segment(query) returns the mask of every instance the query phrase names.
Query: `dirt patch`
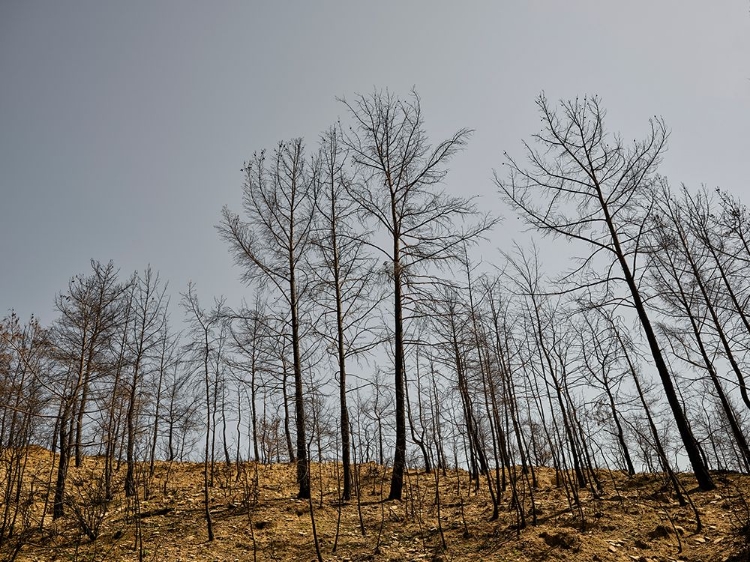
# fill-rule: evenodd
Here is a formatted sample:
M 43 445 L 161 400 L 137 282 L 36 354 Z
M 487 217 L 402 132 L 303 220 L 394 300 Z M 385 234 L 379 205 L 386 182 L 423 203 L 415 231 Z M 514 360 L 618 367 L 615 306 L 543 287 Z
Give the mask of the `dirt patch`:
M 750 497 L 750 477 L 732 474 L 717 478 L 718 490 L 690 494 L 703 522 L 700 532 L 692 509 L 669 500 L 663 479 L 655 475 L 639 475 L 631 479 L 619 472 L 601 473 L 600 481 L 610 483 L 601 495 L 594 496 L 586 489 L 576 490 L 579 503 L 572 502 L 552 468 L 538 468 L 539 486 L 519 488 L 515 503 L 510 485 L 500 492 L 499 510 L 495 519 L 485 478 L 476 486 L 462 470 L 439 474 L 440 502 L 438 507 L 434 475 L 418 471 L 407 472 L 403 501 L 384 501 L 391 472 L 374 464 L 360 466 L 355 481 L 359 483 L 359 496 L 343 503 L 339 498 L 341 466 L 311 464 L 313 503 L 296 499 L 294 465 L 216 465 L 210 495 L 215 541 L 208 542 L 204 512 L 202 465 L 189 463 L 157 464 L 153 478 L 141 482 L 138 502 L 121 493 L 122 474 L 116 474 L 117 494 L 102 513 L 97 540 L 87 539 L 72 509 L 63 518 L 53 522 L 50 512 L 44 513 L 44 494 L 40 492 L 28 513 L 38 525 L 25 537 L 17 561 L 78 560 L 118 562 L 138 559 L 139 553 L 148 561 L 172 562 L 194 560 L 316 560 L 312 519 L 324 561 L 468 561 L 487 560 L 532 562 L 537 560 L 662 561 L 738 562 L 750 559 L 744 526 L 748 524 L 744 498 Z M 85 459 L 84 467 L 70 469 L 80 488 L 80 502 L 97 486 L 98 459 Z M 40 454 L 34 465 L 42 475 L 52 455 Z M 0 546 L 0 559 L 10 558 L 10 541 Z M 693 484 L 689 474 L 681 476 L 687 488 Z

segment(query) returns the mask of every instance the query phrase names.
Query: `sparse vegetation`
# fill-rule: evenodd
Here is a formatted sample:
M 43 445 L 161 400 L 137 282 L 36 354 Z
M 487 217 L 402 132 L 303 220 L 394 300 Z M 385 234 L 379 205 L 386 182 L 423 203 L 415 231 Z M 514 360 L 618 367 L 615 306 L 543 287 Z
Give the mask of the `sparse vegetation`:
M 632 478 L 622 471 L 598 474 L 609 483 L 598 497 L 587 490 L 580 490 L 581 510 L 570 510 L 563 485 L 556 485 L 555 469 L 538 466 L 536 523 L 519 532 L 512 494 L 507 489 L 502 495 L 498 519 L 490 520 L 492 505 L 486 487 L 472 489 L 468 471 L 448 469 L 439 479 L 413 468 L 405 472 L 404 498 L 401 502 L 383 501 L 391 471 L 370 463 L 358 468 L 369 477 L 353 490 L 360 495 L 365 535 L 359 531 L 357 502 L 340 502 L 340 465 L 312 463 L 313 491 L 322 481 L 323 503 L 314 507 L 315 525 L 323 560 L 469 560 L 482 559 L 523 561 L 542 560 L 689 560 L 716 561 L 733 560 L 748 547 L 746 498 L 750 490 L 750 477 L 734 474 L 716 474 L 717 490 L 692 495 L 702 516 L 704 526 L 698 533 L 691 508 L 679 504 L 666 478 L 659 474 L 642 474 Z M 171 471 L 169 487 L 140 502 L 140 512 L 132 512 L 123 489 L 110 501 L 107 511 L 96 511 L 96 537 L 84 531 L 76 509 L 47 528 L 29 531 L 20 550 L 6 543 L 0 552 L 5 559 L 30 560 L 131 560 L 139 558 L 137 533 L 141 534 L 143 559 L 170 562 L 181 560 L 313 560 L 316 556 L 310 517 L 310 500 L 296 499 L 296 469 L 288 464 L 242 463 L 213 498 L 210 509 L 215 523 L 215 541 L 206 541 L 203 501 L 203 463 L 178 463 L 171 468 L 161 461 L 155 464 L 154 478 L 160 482 Z M 97 489 L 98 458 L 84 458 L 81 468 L 71 468 L 71 481 L 74 489 Z M 50 454 L 36 449 L 28 458 L 40 470 L 49 470 Z M 42 495 L 30 509 L 38 515 Z M 84 501 L 85 518 L 94 514 Z M 339 511 L 341 531 L 337 534 Z

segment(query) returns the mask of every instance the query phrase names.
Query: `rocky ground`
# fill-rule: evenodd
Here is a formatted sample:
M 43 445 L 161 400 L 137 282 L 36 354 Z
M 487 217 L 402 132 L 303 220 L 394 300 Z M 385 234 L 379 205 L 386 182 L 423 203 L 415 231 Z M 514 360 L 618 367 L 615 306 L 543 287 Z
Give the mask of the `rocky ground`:
M 681 507 L 672 493 L 666 492 L 661 475 L 640 475 L 630 478 L 620 473 L 600 472 L 599 477 L 604 489 L 598 498 L 589 490 L 579 490 L 580 503 L 572 509 L 564 486 L 557 486 L 553 469 L 537 469 L 538 487 L 533 491 L 536 525 L 529 514 L 526 527 L 519 529 L 516 510 L 512 506 L 510 488 L 503 493 L 499 517 L 494 522 L 486 484 L 474 491 L 464 471 L 438 474 L 439 505 L 435 496 L 436 475 L 413 470 L 407 473 L 403 502 L 381 502 L 388 489 L 389 471 L 374 465 L 360 466 L 361 501 L 339 502 L 336 464 L 312 465 L 313 491 L 312 507 L 322 559 L 329 561 L 490 560 L 507 561 L 566 560 L 664 562 L 681 560 L 695 562 L 750 560 L 750 506 L 750 477 L 716 473 L 717 490 L 699 493 L 688 475 L 682 477 L 701 520 L 700 531 L 694 510 L 688 505 Z M 45 515 L 45 531 L 28 535 L 16 560 L 166 561 L 318 560 L 314 545 L 310 502 L 295 499 L 295 469 L 289 465 L 257 466 L 249 462 L 238 472 L 234 466 L 217 465 L 210 503 L 216 540 L 208 542 L 204 513 L 202 464 L 159 463 L 148 487 L 148 499 L 131 500 L 120 494 L 109 504 L 101 502 L 98 459 L 86 459 L 83 468 L 71 469 L 69 514 L 54 523 Z M 51 456 L 40 455 L 29 468 L 37 471 Z M 38 521 L 43 505 L 34 505 L 31 518 Z M 0 548 L 0 556 L 10 560 L 9 543 Z M 529 513 L 531 497 L 526 489 L 524 501 Z M 98 536 L 94 541 L 85 534 L 87 530 Z

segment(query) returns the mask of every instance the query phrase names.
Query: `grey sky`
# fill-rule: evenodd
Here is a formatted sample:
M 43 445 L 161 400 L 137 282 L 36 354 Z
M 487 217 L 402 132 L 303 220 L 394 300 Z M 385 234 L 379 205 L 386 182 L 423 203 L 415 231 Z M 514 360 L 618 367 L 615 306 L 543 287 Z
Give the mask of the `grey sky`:
M 662 115 L 673 132 L 663 170 L 673 184 L 720 186 L 750 201 L 750 4 L 749 0 L 693 1 L 430 1 L 326 2 L 50 1 L 2 0 L 0 10 L 0 316 L 15 308 L 24 318 L 35 311 L 46 323 L 53 318 L 53 298 L 74 274 L 87 271 L 89 259 L 113 260 L 125 275 L 150 263 L 169 281 L 173 296 L 193 280 L 204 300 L 223 293 L 232 305 L 251 293 L 237 281 L 239 273 L 214 228 L 224 203 L 239 211 L 243 162 L 255 151 L 292 137 L 304 136 L 311 145 L 321 131 L 345 113 L 334 97 L 370 92 L 374 86 L 405 94 L 414 85 L 420 93 L 430 136 L 435 140 L 463 126 L 477 129 L 466 151 L 454 159 L 447 188 L 484 197 L 482 206 L 505 215 L 491 180 L 492 169 L 501 166 L 503 150 L 520 155 L 520 141 L 539 129 L 533 100 L 543 89 L 552 100 L 593 93 L 602 96 L 610 129 L 622 131 L 625 139 L 643 135 L 650 115 Z M 509 248 L 510 217 L 494 236 L 493 245 Z

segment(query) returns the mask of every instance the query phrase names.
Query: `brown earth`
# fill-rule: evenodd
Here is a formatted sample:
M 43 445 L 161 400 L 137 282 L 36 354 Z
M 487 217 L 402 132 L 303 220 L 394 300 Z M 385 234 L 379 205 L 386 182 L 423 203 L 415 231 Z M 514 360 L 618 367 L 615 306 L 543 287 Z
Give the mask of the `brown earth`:
M 440 521 L 435 492 L 435 475 L 417 471 L 408 471 L 403 502 L 381 502 L 388 490 L 389 472 L 373 464 L 360 466 L 361 499 L 338 504 L 337 464 L 312 464 L 314 515 L 322 558 L 328 561 L 504 561 L 569 560 L 647 562 L 688 561 L 750 561 L 750 509 L 744 498 L 750 498 L 750 477 L 731 474 L 715 474 L 718 488 L 710 492 L 690 491 L 702 524 L 700 532 L 691 506 L 680 506 L 660 475 L 638 475 L 632 478 L 618 472 L 600 472 L 604 493 L 597 498 L 588 490 L 580 490 L 580 508 L 570 509 L 564 486 L 555 486 L 555 472 L 548 468 L 537 469 L 538 486 L 534 493 L 537 522 L 519 530 L 509 488 L 503 494 L 499 519 L 491 521 L 491 504 L 485 483 L 478 491 L 470 488 L 466 471 L 439 473 Z M 239 474 L 234 466 L 217 465 L 210 503 L 216 540 L 208 543 L 204 513 L 202 464 L 158 463 L 145 500 L 134 501 L 120 494 L 109 504 L 100 502 L 99 459 L 89 457 L 80 469 L 70 468 L 70 503 L 65 517 L 53 523 L 47 513 L 43 532 L 30 533 L 16 560 L 39 561 L 119 561 L 140 559 L 163 562 L 273 560 L 316 560 L 309 503 L 295 499 L 294 466 L 245 464 Z M 40 474 L 52 455 L 35 454 L 26 470 Z M 32 520 L 39 521 L 43 507 L 41 500 L 31 508 Z M 83 521 L 92 531 L 100 520 L 96 541 L 85 536 Z M 124 465 L 118 473 L 118 489 L 122 488 Z M 689 475 L 681 476 L 687 487 L 695 485 Z M 7 560 L 10 555 L 7 544 L 0 553 Z M 441 527 L 447 549 L 442 548 Z M 525 506 L 531 506 L 527 490 Z

